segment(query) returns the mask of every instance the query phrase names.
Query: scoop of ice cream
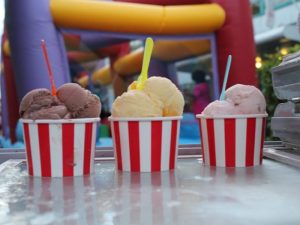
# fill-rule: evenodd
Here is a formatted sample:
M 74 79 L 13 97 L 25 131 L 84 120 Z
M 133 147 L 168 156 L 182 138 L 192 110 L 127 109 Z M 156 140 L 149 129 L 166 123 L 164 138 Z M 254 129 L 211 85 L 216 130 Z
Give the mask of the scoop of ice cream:
M 60 101 L 67 107 L 68 111 L 70 111 L 72 119 L 73 118 L 89 118 L 98 117 L 100 116 L 101 106 L 100 100 L 98 96 L 94 95 L 89 91 L 83 88 L 79 85 L 75 83 L 67 83 L 63 85 L 57 90 L 57 96 Z
M 253 86 L 247 85 L 237 84 L 227 89 L 225 93 L 225 100 L 229 102 L 232 102 L 236 108 L 240 111 L 240 114 L 261 114 L 265 113 L 266 109 L 266 103 L 265 98 L 261 91 L 255 87 Z
M 212 102 L 203 110 L 202 114 L 209 116 L 227 115 L 231 115 L 240 114 L 242 113 L 230 102 L 226 101 L 221 101 L 217 100 L 213 102 Z
M 87 118 L 91 117 L 91 118 L 95 117 L 99 117 L 100 116 L 101 108 L 101 104 L 98 96 L 94 95 L 95 94 L 88 93 L 88 100 L 85 105 L 73 114 L 76 118 Z
M 63 118 L 67 115 L 68 111 L 66 107 L 63 105 L 61 105 L 57 98 L 51 94 L 51 93 L 48 89 L 44 89 L 43 88 L 39 89 L 35 89 L 27 93 L 23 98 L 20 104 L 19 111 L 20 116 L 25 119 L 59 119 Z
M 31 112 L 28 116 L 24 116 L 23 118 L 32 119 L 34 120 L 39 119 L 59 119 L 68 118 L 68 112 L 67 108 L 63 105 L 59 105 L 57 106 L 52 106 L 48 108 L 44 108 L 36 111 Z
M 163 116 L 177 116 L 182 115 L 183 111 L 184 103 L 184 99 L 182 94 L 178 89 L 169 79 L 162 77 L 153 76 L 146 80 L 144 88 L 144 91 L 149 95 L 151 99 L 156 99 L 162 102 L 163 106 Z
M 115 117 L 158 117 L 162 116 L 162 109 L 163 107 L 161 102 L 154 99 L 154 100 L 149 97 L 144 91 L 136 90 L 132 90 L 122 94 L 122 95 L 116 98 L 112 106 L 112 116 Z
M 210 116 L 223 115 L 227 115 L 250 114 L 262 114 L 266 113 L 266 102 L 264 97 L 260 90 L 253 86 L 247 85 L 237 84 L 226 90 L 225 95 L 225 101 L 215 101 L 209 104 L 204 110 L 202 114 Z
M 73 83 L 68 83 L 61 86 L 57 91 L 57 97 L 52 95 L 48 89 L 35 89 L 27 93 L 23 98 L 20 104 L 19 112 L 21 117 L 25 119 L 59 119 L 82 118 L 90 118 L 99 117 L 101 109 L 101 104 L 99 98 L 95 95 L 81 87 L 77 84 Z

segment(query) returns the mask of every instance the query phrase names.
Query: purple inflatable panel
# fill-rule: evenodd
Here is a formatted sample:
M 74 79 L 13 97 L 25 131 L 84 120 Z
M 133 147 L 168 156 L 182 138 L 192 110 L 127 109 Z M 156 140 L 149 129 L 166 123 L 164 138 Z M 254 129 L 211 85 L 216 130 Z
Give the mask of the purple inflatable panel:
M 47 68 L 41 47 L 41 40 L 44 39 L 46 43 L 52 70 L 56 86 L 59 86 L 67 82 L 70 82 L 70 77 L 66 53 L 62 37 L 54 25 L 52 19 L 49 9 L 49 0 L 28 0 L 24 1 L 12 0 L 6 0 L 5 5 L 6 15 L 5 19 L 10 45 L 15 78 L 16 82 L 17 92 L 19 100 L 29 91 L 36 88 L 50 88 L 50 84 L 47 72 Z

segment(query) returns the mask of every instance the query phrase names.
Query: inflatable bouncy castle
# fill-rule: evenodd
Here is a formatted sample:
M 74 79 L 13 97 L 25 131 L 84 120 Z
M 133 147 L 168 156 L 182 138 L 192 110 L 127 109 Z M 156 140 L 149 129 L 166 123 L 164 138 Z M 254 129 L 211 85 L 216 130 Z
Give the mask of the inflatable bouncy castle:
M 46 41 L 55 81 L 57 86 L 71 81 L 70 68 L 86 60 L 96 60 L 105 57 L 109 57 L 111 66 L 106 68 L 106 82 L 112 82 L 117 96 L 126 88 L 123 83 L 123 77 L 136 72 L 136 68 L 128 66 L 135 62 L 138 67 L 142 50 L 130 54 L 128 41 L 139 39 L 143 40 L 148 36 L 154 37 L 159 47 L 155 50 L 149 74 L 170 74 L 170 78 L 176 82 L 176 74 L 174 74 L 174 62 L 205 53 L 211 52 L 214 93 L 214 99 L 218 96 L 225 69 L 228 54 L 234 55 L 228 85 L 243 83 L 257 85 L 254 63 L 255 53 L 250 5 L 248 0 L 241 0 L 236 2 L 221 0 L 174 0 L 170 1 L 148 0 L 108 1 L 78 0 L 42 0 L 38 1 L 30 0 L 24 1 L 6 0 L 6 16 L 5 20 L 10 50 L 10 56 L 11 70 L 4 74 L 5 82 L 9 82 L 16 87 L 16 93 L 7 85 L 2 87 L 2 95 L 6 99 L 3 103 L 3 114 L 10 123 L 5 125 L 14 130 L 15 116 L 9 112 L 18 105 L 18 101 L 31 89 L 50 86 L 46 77 L 47 70 L 40 46 L 41 38 Z M 101 76 L 94 74 L 91 80 L 95 81 Z M 4 71 L 8 71 L 6 62 Z M 92 50 L 92 55 L 86 49 Z M 179 49 L 173 50 L 172 46 Z M 132 72 L 126 69 L 132 68 Z

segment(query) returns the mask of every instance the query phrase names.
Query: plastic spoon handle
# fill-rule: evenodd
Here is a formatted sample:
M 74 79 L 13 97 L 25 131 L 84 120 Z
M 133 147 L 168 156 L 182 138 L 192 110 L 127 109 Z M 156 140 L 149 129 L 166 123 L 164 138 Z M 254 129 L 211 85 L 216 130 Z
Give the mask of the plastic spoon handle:
M 233 56 L 229 55 L 228 58 L 226 67 L 224 79 L 221 93 L 220 97 L 220 101 L 224 100 L 225 98 L 225 91 L 228 78 L 231 65 L 232 57 Z
M 152 39 L 148 37 L 146 40 L 144 52 L 141 73 L 138 78 L 137 83 L 137 88 L 138 90 L 142 90 L 144 88 L 144 84 L 148 77 L 148 72 L 151 56 L 153 48 L 154 43 Z
M 45 40 L 41 40 L 41 44 L 43 51 L 43 52 L 45 59 L 48 71 L 49 78 L 51 83 L 52 95 L 55 96 L 56 96 L 57 92 L 56 94 L 56 89 L 53 77 L 53 74 L 51 68 L 49 59 L 47 50 Z

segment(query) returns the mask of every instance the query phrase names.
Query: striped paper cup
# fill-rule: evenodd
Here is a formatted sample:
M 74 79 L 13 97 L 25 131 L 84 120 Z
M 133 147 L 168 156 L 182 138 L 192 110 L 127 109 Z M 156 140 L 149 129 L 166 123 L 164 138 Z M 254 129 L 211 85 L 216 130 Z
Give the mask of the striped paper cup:
M 88 175 L 94 172 L 94 157 L 96 133 L 96 129 L 99 118 L 86 118 L 84 119 L 73 119 L 51 120 L 33 120 L 21 119 L 23 126 L 23 130 L 27 159 L 28 174 L 32 176 L 43 177 L 58 177 L 73 176 Z
M 144 172 L 166 171 L 176 168 L 177 151 L 179 132 L 181 116 L 176 117 L 163 117 L 141 118 L 116 118 L 110 117 L 115 156 L 116 160 L 116 168 L 121 171 Z
M 262 163 L 262 153 L 265 131 L 265 126 L 267 114 L 240 115 L 220 116 L 211 117 L 200 114 L 196 116 L 198 118 L 200 130 L 203 159 L 204 165 L 223 167 L 246 167 L 258 165 Z

